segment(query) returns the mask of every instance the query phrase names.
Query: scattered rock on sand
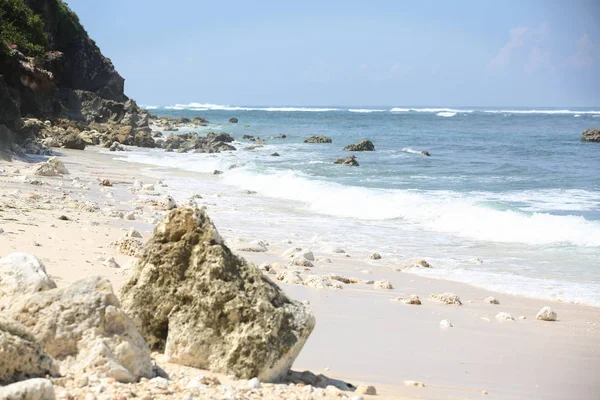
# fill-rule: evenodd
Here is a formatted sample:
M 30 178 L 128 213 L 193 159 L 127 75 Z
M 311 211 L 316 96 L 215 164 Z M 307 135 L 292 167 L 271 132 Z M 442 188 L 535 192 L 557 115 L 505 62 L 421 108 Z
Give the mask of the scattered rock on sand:
M 504 312 L 499 312 L 495 317 L 495 319 L 501 322 L 510 321 L 515 321 L 511 314 Z
M 120 266 L 113 257 L 110 257 L 104 261 L 103 264 L 105 267 L 112 268 L 120 268 Z
M 355 391 L 356 394 L 377 395 L 377 392 L 375 387 L 371 385 L 367 385 L 363 384 L 358 386 Z
M 142 238 L 142 236 L 135 228 L 131 228 L 127 231 L 126 236 L 126 237 L 131 238 Z
M 371 259 L 376 260 L 380 260 L 382 258 L 380 254 L 376 252 L 374 253 L 373 253 L 368 257 Z
M 240 378 L 249 379 L 256 377 L 263 381 L 274 381 L 284 378 L 314 327 L 315 318 L 304 305 L 288 298 L 281 289 L 260 272 L 255 266 L 236 256 L 227 247 L 209 218 L 202 210 L 180 207 L 168 213 L 155 229 L 154 234 L 145 247 L 143 257 L 135 266 L 131 277 L 122 290 L 123 305 L 153 349 L 165 352 L 171 362 L 235 375 Z
M 419 297 L 414 294 L 412 294 L 405 298 L 399 297 L 394 300 L 404 304 L 415 305 L 420 305 L 422 304 Z
M 309 136 L 311 137 L 305 139 L 304 142 L 305 143 L 332 143 L 332 139 L 328 137 L 321 135 L 317 135 L 319 136 Z
M 405 380 L 404 383 L 405 386 L 412 387 L 425 387 L 425 385 L 423 382 L 412 380 Z
M 52 383 L 49 379 L 38 378 L 34 378 L 11 384 L 0 388 L 0 399 L 5 400 L 54 400 L 56 399 L 54 387 Z
M 32 169 L 31 172 L 33 175 L 42 176 L 57 176 L 66 174 L 70 174 L 62 162 L 58 157 L 52 157 L 47 161 L 39 164 Z
M 0 353 L 1 357 L 0 370 L 0 385 L 8 384 L 14 382 L 34 377 L 43 377 L 47 375 L 58 375 L 58 366 L 53 359 L 42 347 L 28 330 L 23 325 L 16 321 L 0 316 Z M 0 398 L 3 399 L 2 395 L 0 391 Z
M 325 276 L 309 275 L 303 282 L 304 286 L 320 289 L 343 289 L 344 285 L 338 281 L 333 279 L 329 276 Z
M 125 151 L 125 147 L 118 142 L 116 141 L 115 141 L 110 145 L 109 150 L 110 151 Z
M 495 298 L 490 296 L 490 297 L 485 298 L 484 301 L 485 303 L 498 305 L 501 303 Z
M 134 212 L 130 212 L 126 214 L 125 213 L 124 218 L 127 220 L 134 220 L 136 219 L 135 214 Z
M 345 146 L 344 149 L 346 151 L 375 151 L 375 148 L 373 143 L 369 140 L 363 140 L 356 143 Z
M 315 259 L 313 252 L 309 249 L 305 249 L 297 247 L 293 248 L 291 248 L 285 251 L 282 255 L 283 257 L 288 258 L 295 258 L 299 256 L 304 258 L 310 261 L 314 261 Z
M 100 183 L 100 184 L 98 185 L 107 187 L 111 187 L 113 186 L 109 179 L 103 179 Z
M 443 304 L 454 305 L 462 305 L 459 296 L 456 295 L 452 293 L 444 293 L 440 294 L 432 294 L 429 296 L 429 300 Z
M 299 255 L 295 257 L 290 261 L 290 265 L 302 267 L 306 267 L 310 268 L 314 267 L 314 264 L 302 255 Z
M 135 238 L 127 237 L 110 243 L 110 246 L 116 247 L 119 251 L 122 254 L 130 256 L 139 256 L 141 252 L 142 246 L 142 242 Z
M 32 295 L 21 297 L 11 303 L 5 314 L 24 325 L 40 343 L 45 350 L 59 362 L 62 373 L 79 374 L 83 371 L 95 374 L 100 377 L 109 377 L 121 382 L 133 382 L 142 377 L 150 378 L 152 373 L 150 350 L 130 319 L 123 312 L 108 280 L 100 277 L 93 277 L 78 281 L 65 288 L 42 291 Z
M 294 271 L 285 270 L 278 272 L 275 278 L 275 279 L 284 283 L 291 284 L 303 284 L 303 280 L 301 276 L 300 275 L 299 271 Z
M 452 328 L 453 326 L 453 324 L 448 320 L 442 320 L 440 323 L 440 327 L 443 328 Z
M 373 283 L 375 289 L 389 290 L 393 289 L 393 287 L 391 283 L 389 281 L 385 280 L 381 280 L 379 281 L 375 281 L 374 284 Z
M 557 314 L 555 310 L 548 306 L 545 306 L 537 313 L 536 318 L 537 320 L 550 321 L 556 321 L 557 317 Z
M 59 220 L 68 221 L 69 221 L 69 218 L 67 216 L 63 215 L 62 215 L 58 217 Z

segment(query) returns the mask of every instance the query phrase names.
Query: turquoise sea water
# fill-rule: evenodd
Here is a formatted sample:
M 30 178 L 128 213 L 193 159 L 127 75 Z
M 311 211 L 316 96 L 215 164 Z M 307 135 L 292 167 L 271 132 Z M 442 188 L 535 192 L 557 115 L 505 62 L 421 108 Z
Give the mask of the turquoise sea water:
M 439 266 L 429 271 L 419 270 L 414 273 L 462 281 L 504 292 L 600 305 L 600 144 L 580 142 L 582 130 L 600 126 L 600 109 L 481 109 L 330 107 L 300 108 L 238 107 L 192 104 L 151 110 L 157 114 L 184 117 L 204 116 L 212 123 L 198 132 L 225 131 L 239 139 L 237 152 L 214 155 L 166 153 L 158 150 L 137 150 L 126 155 L 128 160 L 197 173 L 175 182 L 184 192 L 206 188 L 206 178 L 215 168 L 226 172 L 217 178 L 210 175 L 210 186 L 223 192 L 239 193 L 240 189 L 258 192 L 241 210 L 232 202 L 215 216 L 216 221 L 232 228 L 238 220 L 255 222 L 245 233 L 279 237 L 284 232 L 305 232 L 314 245 L 329 242 L 355 249 L 387 253 L 387 262 L 402 262 L 412 257 L 426 257 Z M 332 164 L 336 158 L 349 155 L 342 147 L 363 139 L 373 140 L 377 151 L 355 153 L 361 167 L 349 167 Z M 265 147 L 250 151 L 242 150 L 253 143 L 241 140 L 244 134 L 259 136 L 268 142 Z M 331 137 L 333 144 L 304 144 L 303 139 L 317 133 Z M 231 116 L 239 117 L 239 124 L 227 123 Z M 269 139 L 283 133 L 287 139 Z M 426 149 L 432 157 L 417 154 Z M 270 157 L 276 150 L 282 157 Z

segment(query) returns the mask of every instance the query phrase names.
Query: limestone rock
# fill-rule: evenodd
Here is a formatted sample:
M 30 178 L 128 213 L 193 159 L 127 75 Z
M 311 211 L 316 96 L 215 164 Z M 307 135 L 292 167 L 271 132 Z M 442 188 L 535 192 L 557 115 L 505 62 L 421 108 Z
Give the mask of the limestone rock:
M 131 238 L 142 238 L 142 235 L 134 228 L 130 228 L 128 232 L 126 233 L 126 237 Z
M 423 382 L 412 380 L 405 380 L 404 383 L 405 386 L 412 387 L 425 387 L 425 385 Z
M 120 266 L 113 257 L 110 257 L 104 261 L 103 264 L 105 267 L 112 268 L 121 268 Z
M 34 378 L 2 387 L 0 387 L 0 400 L 55 400 L 56 398 L 53 384 L 50 380 L 41 378 Z
M 122 290 L 123 305 L 153 349 L 163 350 L 172 362 L 234 375 L 245 379 L 258 378 L 262 381 L 274 381 L 284 378 L 314 327 L 315 318 L 304 305 L 288 298 L 281 289 L 253 265 L 234 255 L 225 244 L 204 210 L 180 207 L 168 213 L 155 229 L 153 236 L 146 245 L 143 257 L 135 267 L 131 277 Z
M 231 117 L 229 120 L 230 123 L 238 123 L 238 118 L 235 117 Z
M 130 256 L 136 256 L 140 255 L 142 247 L 142 242 L 135 238 L 127 237 L 125 238 L 111 242 L 110 246 L 116 247 L 119 251 L 122 254 Z
M 6 257 L 0 259 L 0 309 L 4 303 L 8 303 L 12 297 L 20 295 L 31 294 L 56 288 L 56 284 L 47 274 L 44 266 L 39 259 L 32 255 L 24 253 L 13 253 Z
M 328 137 L 321 135 L 317 135 L 319 136 L 312 136 L 304 140 L 304 143 L 332 143 L 332 139 Z
M 58 375 L 58 367 L 53 359 L 41 346 L 27 329 L 23 325 L 16 321 L 0 316 L 0 385 L 6 384 L 34 377 L 43 377 L 48 374 L 53 375 Z M 0 394 L 0 399 L 3 398 Z
M 374 288 L 376 289 L 389 290 L 393 289 L 393 287 L 391 283 L 389 281 L 385 280 L 381 280 L 379 281 L 375 281 L 374 284 Z
M 382 258 L 380 254 L 376 252 L 374 253 L 372 253 L 369 258 L 375 260 L 380 260 Z
M 545 306 L 537 313 L 536 318 L 537 320 L 550 321 L 556 321 L 557 317 L 557 314 L 555 310 L 548 306 Z
M 452 293 L 444 293 L 440 294 L 432 294 L 429 296 L 429 300 L 443 304 L 454 305 L 462 305 L 459 296 L 456 295 Z
M 278 272 L 275 278 L 275 279 L 284 283 L 291 284 L 303 284 L 303 280 L 298 271 L 294 271 L 285 270 Z
M 312 251 L 308 249 L 298 248 L 300 247 L 294 247 L 296 248 L 291 248 L 285 251 L 282 255 L 283 257 L 287 258 L 291 258 L 302 257 L 310 261 L 314 261 L 315 259 L 314 255 Z
M 343 289 L 344 285 L 337 280 L 335 280 L 328 276 L 318 276 L 310 275 L 304 279 L 303 284 L 308 287 L 311 287 L 319 289 Z
M 58 157 L 51 157 L 48 161 L 41 163 L 36 166 L 32 168 L 31 173 L 38 176 L 56 176 L 64 174 L 70 174 L 62 162 Z
M 353 144 L 349 145 L 345 147 L 344 148 L 345 151 L 375 151 L 375 148 L 373 143 L 369 140 L 363 140 Z
M 490 296 L 485 299 L 484 300 L 485 303 L 498 305 L 501 303 L 495 298 Z
M 84 150 L 86 146 L 86 142 L 77 134 L 76 133 L 72 133 L 65 136 L 60 139 L 62 147 L 69 149 Z
M 108 280 L 100 277 L 92 277 L 77 281 L 65 288 L 48 290 L 17 299 L 8 308 L 6 314 L 27 327 L 46 351 L 60 363 L 61 373 L 92 373 L 102 377 L 110 377 L 122 382 L 133 382 L 142 377 L 150 378 L 152 373 L 150 349 L 127 315 L 123 312 Z
M 600 142 L 600 129 L 588 129 L 583 132 L 581 139 L 583 141 L 596 142 Z
M 310 268 L 314 267 L 314 264 L 303 256 L 299 255 L 295 257 L 290 261 L 290 265 Z
M 501 322 L 510 321 L 515 321 L 511 314 L 504 312 L 499 312 L 495 317 L 495 319 Z

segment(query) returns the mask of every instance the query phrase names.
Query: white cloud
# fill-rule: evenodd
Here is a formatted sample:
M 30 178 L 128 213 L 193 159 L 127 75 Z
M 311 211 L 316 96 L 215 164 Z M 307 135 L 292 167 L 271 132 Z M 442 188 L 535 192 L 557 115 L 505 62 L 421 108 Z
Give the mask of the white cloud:
M 519 48 L 529 48 L 529 53 L 528 60 L 524 66 L 525 71 L 529 73 L 533 73 L 543 68 L 551 67 L 552 65 L 550 58 L 551 52 L 543 49 L 543 43 L 548 32 L 548 23 L 543 21 L 538 28 L 533 28 L 524 26 L 513 28 L 509 30 L 509 40 L 489 62 L 489 67 L 493 69 L 500 69 L 510 64 Z
M 577 40 L 576 45 L 576 53 L 573 55 L 568 57 L 567 60 L 568 65 L 578 69 L 581 69 L 589 67 L 593 64 L 594 60 L 594 53 L 598 51 L 598 46 L 594 44 L 587 33 L 586 33 Z
M 547 68 L 549 69 L 553 67 L 550 58 L 551 53 L 549 50 L 545 51 L 539 47 L 533 47 L 529 54 L 529 58 L 527 62 L 524 67 L 525 71 L 529 74 L 532 74 L 542 69 Z

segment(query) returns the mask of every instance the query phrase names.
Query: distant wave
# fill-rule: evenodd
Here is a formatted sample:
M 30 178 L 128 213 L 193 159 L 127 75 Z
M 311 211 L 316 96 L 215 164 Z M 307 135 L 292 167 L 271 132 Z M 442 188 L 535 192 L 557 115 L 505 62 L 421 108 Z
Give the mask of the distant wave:
M 389 111 L 392 112 L 408 112 L 411 110 L 407 108 L 393 108 Z
M 421 112 L 440 113 L 444 112 L 457 113 L 471 113 L 475 111 L 476 110 L 464 109 L 442 108 L 411 108 L 410 111 Z
M 437 116 L 444 117 L 453 117 L 458 113 L 454 112 L 451 112 L 445 111 L 443 112 L 439 112 L 435 115 Z
M 385 112 L 389 110 L 383 109 L 348 109 L 349 112 L 360 113 L 366 113 L 381 112 Z
M 179 104 L 163 107 L 168 110 L 181 110 L 204 111 L 211 110 L 220 111 L 249 111 L 290 112 L 318 112 L 337 111 L 337 108 L 291 107 L 245 107 L 224 105 L 205 103 L 191 103 L 187 104 Z
M 551 114 L 549 115 L 558 114 L 565 114 L 588 115 L 600 115 L 600 111 L 575 111 L 566 109 L 560 110 L 539 110 L 534 109 L 530 110 L 483 110 L 484 113 L 491 113 L 514 114 Z

